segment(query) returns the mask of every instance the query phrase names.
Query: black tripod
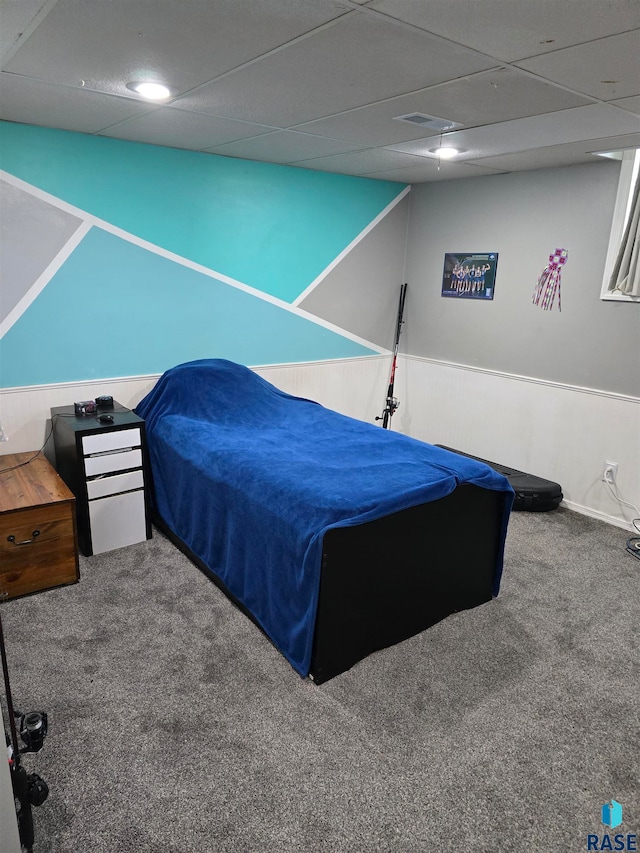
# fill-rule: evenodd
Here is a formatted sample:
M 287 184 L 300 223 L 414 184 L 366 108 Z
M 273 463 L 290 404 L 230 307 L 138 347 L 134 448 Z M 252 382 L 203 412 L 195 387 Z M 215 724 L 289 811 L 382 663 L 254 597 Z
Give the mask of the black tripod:
M 42 804 L 48 795 L 48 786 L 37 774 L 28 774 L 21 761 L 21 752 L 38 751 L 46 733 L 46 715 L 40 713 L 30 714 L 21 717 L 21 735 L 28 745 L 22 750 L 19 745 L 15 713 L 12 700 L 1 616 L 0 617 L 0 651 L 10 732 L 10 738 L 7 737 L 7 747 L 10 747 L 10 773 L 17 814 L 18 827 L 21 844 L 26 853 L 32 853 L 34 837 L 32 806 Z

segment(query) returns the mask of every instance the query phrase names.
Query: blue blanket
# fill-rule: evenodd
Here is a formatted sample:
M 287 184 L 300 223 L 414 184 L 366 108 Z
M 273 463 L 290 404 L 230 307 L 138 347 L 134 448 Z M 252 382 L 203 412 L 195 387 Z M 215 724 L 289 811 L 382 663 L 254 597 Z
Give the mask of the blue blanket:
M 494 594 L 499 592 L 505 534 L 514 493 L 507 480 L 483 463 L 336 413 L 315 402 L 284 393 L 247 368 L 223 359 L 193 361 L 168 370 L 135 410 L 145 421 L 153 480 L 155 508 L 169 528 L 208 566 L 253 616 L 301 676 L 309 673 L 320 579 L 322 540 L 327 529 L 360 524 L 449 494 L 462 482 L 506 493 L 500 551 L 495 569 Z

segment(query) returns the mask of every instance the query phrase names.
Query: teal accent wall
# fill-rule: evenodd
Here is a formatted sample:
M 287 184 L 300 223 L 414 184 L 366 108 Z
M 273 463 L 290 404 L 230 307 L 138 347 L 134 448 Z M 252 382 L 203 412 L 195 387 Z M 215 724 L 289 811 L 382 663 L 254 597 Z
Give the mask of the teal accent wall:
M 403 192 L 405 185 L 253 162 L 0 121 L 0 166 L 7 175 L 5 187 L 16 177 L 27 184 L 9 193 L 27 237 L 0 248 L 34 279 L 20 283 L 22 300 L 0 329 L 0 388 L 154 374 L 184 361 L 219 356 L 251 366 L 336 359 L 377 354 L 375 339 L 345 328 L 344 335 L 289 306 L 383 210 Z M 92 225 L 72 251 L 63 248 L 55 275 L 26 263 L 29 257 L 47 258 L 37 226 L 57 200 L 72 205 L 78 218 Z M 352 274 L 368 283 L 371 270 L 361 265 Z M 8 291 L 8 283 L 0 265 L 0 290 Z M 44 286 L 29 302 L 38 279 Z M 224 281 L 225 276 L 241 284 L 240 288 Z M 397 281 L 387 283 L 395 293 Z
M 19 124 L 4 122 L 0 124 L 0 144 L 2 168 L 19 178 L 130 233 L 177 254 L 286 301 L 293 301 L 402 189 L 401 184 L 312 171 Z
M 297 362 L 303 352 L 306 360 L 372 355 L 372 350 L 233 286 L 174 262 L 94 227 L 22 317 L 10 328 L 0 343 L 0 361 L 3 385 L 7 387 L 90 379 L 161 373 L 172 366 L 192 359 L 223 357 L 246 365 Z

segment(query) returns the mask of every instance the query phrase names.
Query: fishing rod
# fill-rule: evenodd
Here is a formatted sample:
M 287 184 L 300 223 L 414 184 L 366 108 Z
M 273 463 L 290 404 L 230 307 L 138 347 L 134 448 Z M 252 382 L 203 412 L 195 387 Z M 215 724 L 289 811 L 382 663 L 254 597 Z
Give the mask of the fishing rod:
M 389 428 L 392 416 L 399 406 L 399 401 L 394 396 L 394 390 L 395 376 L 400 337 L 402 330 L 405 300 L 407 284 L 405 282 L 401 287 L 396 329 L 393 357 L 389 383 L 386 398 L 385 407 L 381 416 L 376 416 L 376 421 L 381 420 L 383 421 L 382 425 L 385 429 Z
M 46 799 L 49 792 L 48 786 L 38 774 L 32 773 L 28 774 L 21 761 L 21 754 L 25 752 L 38 752 L 42 746 L 47 729 L 47 717 L 42 711 L 22 715 L 14 710 L 9 680 L 9 675 L 2 624 L 2 620 L 0 615 L 0 652 L 10 732 L 10 737 L 6 737 L 6 745 L 15 804 L 19 835 L 22 849 L 28 853 L 32 853 L 34 840 L 34 830 L 32 812 L 32 806 L 40 806 Z M 16 721 L 20 718 L 20 735 L 26 746 L 20 748 Z

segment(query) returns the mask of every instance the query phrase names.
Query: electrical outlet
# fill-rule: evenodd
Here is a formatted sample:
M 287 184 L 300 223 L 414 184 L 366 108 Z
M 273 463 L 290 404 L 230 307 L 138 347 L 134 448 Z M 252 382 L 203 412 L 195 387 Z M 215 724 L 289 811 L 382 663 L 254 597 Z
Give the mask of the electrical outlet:
M 8 441 L 8 437 L 4 431 L 1 424 L 0 425 L 0 442 Z
M 619 463 L 606 461 L 605 460 L 603 468 L 602 481 L 611 485 L 615 485 L 617 476 L 618 464 Z

